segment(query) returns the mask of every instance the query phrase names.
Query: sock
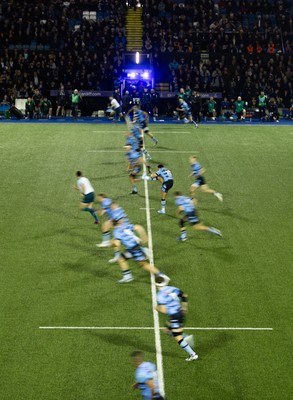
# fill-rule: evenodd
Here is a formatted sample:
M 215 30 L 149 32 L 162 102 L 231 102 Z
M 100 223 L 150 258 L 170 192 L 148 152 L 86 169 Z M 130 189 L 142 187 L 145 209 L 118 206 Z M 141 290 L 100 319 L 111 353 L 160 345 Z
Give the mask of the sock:
M 103 242 L 111 241 L 110 240 L 110 233 L 108 230 L 107 232 L 103 232 L 102 234 Z
M 156 144 L 158 141 L 154 136 L 150 139 L 152 139 L 152 142 L 153 140 Z
M 122 271 L 122 273 L 123 277 L 127 277 L 125 276 L 129 275 L 131 276 L 132 275 L 130 270 L 128 269 L 129 270 Z
M 120 256 L 120 252 L 119 251 L 115 251 L 114 254 L 114 258 L 118 259 Z
M 95 209 L 87 207 L 83 209 L 83 211 L 87 211 L 88 212 L 92 215 L 96 222 L 97 220 L 98 222 L 98 218 L 95 213 Z
M 187 238 L 187 233 L 185 229 L 181 231 L 180 237 L 183 239 Z
M 181 339 L 178 343 L 180 347 L 184 349 L 189 355 L 193 355 L 196 353 L 193 350 L 188 344 L 185 340 L 186 339 Z
M 165 211 L 166 204 L 166 200 L 165 199 L 161 199 L 161 206 L 163 211 Z
M 134 192 L 137 192 L 137 187 L 134 183 L 132 187 L 132 188 Z
M 221 236 L 221 232 L 217 229 L 213 227 L 209 227 L 211 228 L 208 228 L 208 232 L 209 232 L 216 235 Z

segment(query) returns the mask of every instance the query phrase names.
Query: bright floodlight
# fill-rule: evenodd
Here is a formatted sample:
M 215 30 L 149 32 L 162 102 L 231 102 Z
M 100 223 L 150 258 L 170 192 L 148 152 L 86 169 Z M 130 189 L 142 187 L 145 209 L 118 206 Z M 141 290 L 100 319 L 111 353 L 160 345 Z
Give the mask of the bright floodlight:
M 142 75 L 143 80 L 144 79 L 148 79 L 149 77 L 149 73 L 148 72 L 144 72 Z
M 136 52 L 135 58 L 136 64 L 139 64 L 139 52 Z
M 135 79 L 136 75 L 136 73 L 134 72 L 130 72 L 132 73 L 128 73 L 127 76 L 132 79 Z

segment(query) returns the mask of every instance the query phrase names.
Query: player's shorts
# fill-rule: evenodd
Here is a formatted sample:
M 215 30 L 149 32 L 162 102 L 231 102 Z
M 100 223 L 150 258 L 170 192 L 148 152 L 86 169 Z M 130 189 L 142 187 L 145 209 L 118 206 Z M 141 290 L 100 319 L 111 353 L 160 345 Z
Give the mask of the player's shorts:
M 90 192 L 92 193 L 89 193 L 85 195 L 84 196 L 82 202 L 83 203 L 89 204 L 90 203 L 94 202 L 95 197 L 95 193 L 94 192 Z
M 168 193 L 168 192 L 173 186 L 173 180 L 169 180 L 163 183 L 161 188 L 162 192 Z
M 200 222 L 199 219 L 196 214 L 194 210 L 193 212 L 187 213 L 185 215 L 187 218 L 187 222 L 188 222 L 192 225 L 198 224 Z
M 141 170 L 141 165 L 136 165 L 132 167 L 129 174 L 131 176 L 136 176 Z
M 121 114 L 122 110 L 121 109 L 121 105 L 119 108 L 118 106 L 115 110 L 114 108 L 115 114 L 117 117 Z
M 146 261 L 147 259 L 146 255 L 142 249 L 139 245 L 137 245 L 131 249 L 127 249 L 122 253 L 121 254 L 124 259 L 129 260 L 127 259 L 132 259 L 136 261 Z
M 184 111 L 182 115 L 182 117 L 188 118 L 189 117 L 192 115 L 191 112 L 192 111 Z
M 202 176 L 200 176 L 200 177 L 196 179 L 196 180 L 192 185 L 192 186 L 197 187 L 201 186 L 206 184 L 205 178 Z
M 143 138 L 141 138 L 143 137 L 139 138 L 138 143 L 139 149 L 143 149 L 144 145 L 143 142 Z
M 184 314 L 180 311 L 177 313 L 169 316 L 170 329 L 178 329 L 183 327 L 184 321 Z
M 146 121 L 144 121 L 139 124 L 140 127 L 143 131 L 145 133 L 149 132 L 149 127 L 147 125 Z

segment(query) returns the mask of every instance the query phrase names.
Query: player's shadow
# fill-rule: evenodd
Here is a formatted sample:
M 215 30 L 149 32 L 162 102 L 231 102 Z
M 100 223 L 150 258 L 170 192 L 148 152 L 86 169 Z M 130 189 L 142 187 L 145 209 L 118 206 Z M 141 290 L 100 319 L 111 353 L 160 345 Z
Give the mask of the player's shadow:
M 196 243 L 194 247 L 194 248 L 200 251 L 202 251 L 212 253 L 218 258 L 222 260 L 223 261 L 231 263 L 237 259 L 237 257 L 229 252 L 230 249 L 231 251 L 231 246 L 215 247 L 208 247 L 198 246 Z
M 114 332 L 110 330 L 108 331 L 89 331 L 88 333 L 96 338 L 112 345 L 114 345 L 120 348 L 122 347 L 126 347 L 134 349 L 139 349 L 145 352 L 152 353 L 156 354 L 156 351 L 153 345 L 149 345 L 144 341 L 142 336 L 146 335 L 135 335 L 135 333 L 140 332 L 144 332 L 144 334 L 149 333 L 149 335 L 154 335 L 153 330 L 146 331 L 146 330 L 141 331 L 137 330 L 121 331 L 118 330 Z M 163 356 L 174 357 L 172 358 L 177 358 L 176 354 L 169 351 L 163 351 Z M 174 347 L 176 344 L 174 341 Z
M 198 344 L 197 349 L 198 354 L 200 354 L 202 358 L 203 357 L 209 353 L 214 352 L 214 350 L 216 350 L 227 346 L 229 342 L 231 342 L 235 337 L 236 336 L 231 333 L 223 332 L 219 332 L 214 336 L 210 339 L 202 341 Z
M 106 180 L 108 181 L 108 180 L 121 177 L 126 177 L 127 175 L 126 171 L 125 173 L 112 175 L 103 176 L 99 176 L 97 177 L 91 178 L 91 181 L 94 182 L 98 181 L 98 182 Z
M 252 221 L 251 219 L 233 212 L 230 208 L 226 208 L 221 210 L 217 209 L 218 210 L 214 209 L 202 208 L 199 206 L 199 208 L 201 211 L 205 211 L 211 213 L 224 215 L 228 217 L 230 217 L 234 219 L 238 219 L 242 221 L 250 222 Z
M 92 262 L 91 265 L 88 261 L 88 258 L 86 258 L 81 260 L 73 262 L 66 262 L 61 264 L 62 267 L 66 270 L 70 270 L 76 273 L 86 273 L 95 277 L 96 278 L 101 278 L 109 280 L 113 282 L 114 278 L 113 275 L 115 272 L 110 268 L 108 269 L 103 266 L 105 265 L 94 265 Z M 105 264 L 104 261 L 103 264 Z
M 66 211 L 66 208 L 59 208 L 61 209 L 50 207 L 45 205 L 41 205 L 40 207 L 41 211 L 49 212 L 51 214 L 59 215 L 68 219 L 80 219 L 79 216 L 75 216 L 71 213 Z

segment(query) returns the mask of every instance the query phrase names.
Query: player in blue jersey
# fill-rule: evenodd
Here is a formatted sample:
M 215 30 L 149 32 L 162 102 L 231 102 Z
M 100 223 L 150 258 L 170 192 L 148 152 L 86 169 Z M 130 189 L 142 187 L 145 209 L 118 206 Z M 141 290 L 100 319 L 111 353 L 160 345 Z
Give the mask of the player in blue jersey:
M 158 141 L 149 130 L 148 123 L 148 114 L 145 112 L 139 109 L 138 105 L 134 105 L 132 109 L 129 111 L 133 111 L 133 122 L 137 124 L 143 133 L 150 137 L 151 139 L 154 143 L 154 145 L 158 145 Z
M 195 182 L 191 185 L 190 191 L 193 198 L 195 198 L 195 193 L 197 188 L 200 187 L 201 191 L 214 195 L 218 200 L 222 202 L 223 200 L 223 195 L 213 189 L 210 189 L 206 183 L 205 178 L 204 179 L 203 175 L 205 172 L 205 170 L 198 161 L 197 157 L 194 155 L 189 158 L 189 160 L 191 167 L 192 171 L 189 176 L 189 177 L 193 177 L 195 178 Z
M 138 263 L 143 269 L 157 276 L 163 276 L 168 281 L 170 281 L 168 277 L 160 272 L 155 266 L 150 264 L 148 260 L 148 255 L 149 249 L 144 248 L 140 245 L 148 242 L 148 238 L 144 228 L 140 225 L 133 225 L 128 222 L 124 222 L 123 219 L 115 222 L 116 226 L 113 232 L 112 246 L 115 247 L 116 251 L 120 251 L 121 245 L 126 249 L 119 256 L 118 263 L 122 272 L 122 279 L 117 282 L 124 283 L 131 282 L 133 279 L 127 260 L 132 259 Z
M 177 342 L 181 348 L 189 354 L 189 357 L 185 361 L 193 361 L 198 359 L 198 356 L 192 348 L 193 336 L 184 336 L 183 330 L 184 320 L 188 310 L 188 296 L 183 291 L 176 287 L 168 286 L 168 282 L 161 276 L 155 277 L 155 282 L 158 289 L 156 297 L 157 299 L 157 306 L 154 308 L 159 312 L 168 315 L 169 319 L 167 322 L 167 331 Z
M 179 106 L 176 110 L 180 112 L 181 117 L 184 118 L 184 123 L 192 123 L 194 124 L 196 128 L 198 128 L 198 124 L 194 121 L 193 120 L 191 110 L 189 106 L 186 101 L 185 102 L 183 98 L 179 98 L 178 100 L 179 102 Z
M 133 389 L 139 389 L 141 393 L 143 400 L 150 400 L 154 399 L 159 400 L 165 400 L 160 393 L 159 388 L 157 374 L 157 370 L 156 365 L 150 362 L 145 361 L 144 357 L 144 353 L 141 351 L 134 351 L 131 355 L 133 366 L 136 368 L 135 373 L 135 382 L 132 386 Z
M 187 241 L 187 234 L 185 226 L 187 222 L 192 225 L 195 230 L 209 232 L 218 236 L 222 237 L 221 231 L 213 227 L 206 226 L 200 222 L 196 212 L 195 206 L 193 201 L 190 197 L 184 196 L 180 192 L 176 191 L 174 195 L 175 195 L 175 204 L 178 206 L 176 214 L 180 219 L 179 224 L 181 233 L 178 240 L 183 241 Z
M 144 162 L 141 152 L 136 150 L 131 147 L 131 145 L 125 145 L 124 148 L 126 151 L 125 155 L 127 159 L 127 171 L 129 175 L 130 182 L 132 186 L 132 190 L 130 194 L 137 194 L 138 190 L 136 184 L 138 180 L 137 175 L 141 172 L 142 166 Z
M 173 176 L 170 170 L 166 168 L 163 164 L 159 164 L 158 166 L 158 170 L 157 171 L 152 173 L 151 176 L 147 176 L 143 175 L 141 179 L 150 180 L 157 180 L 162 184 L 161 189 L 161 208 L 162 209 L 157 212 L 161 214 L 166 214 L 166 199 L 168 192 L 173 186 Z
M 96 246 L 100 248 L 111 247 L 111 231 L 114 227 L 115 222 L 121 219 L 128 223 L 128 218 L 124 210 L 118 204 L 114 202 L 103 193 L 101 193 L 97 196 L 97 200 L 100 202 L 101 208 L 100 212 L 99 210 L 99 215 L 106 215 L 107 219 L 102 225 L 102 242 L 96 245 Z M 115 249 L 113 258 L 109 260 L 109 263 L 113 263 L 117 262 L 120 255 L 119 249 Z
M 132 135 L 136 140 L 138 144 L 139 150 L 145 155 L 146 159 L 146 160 L 150 160 L 152 158 L 151 156 L 145 148 L 144 145 L 143 135 L 140 129 L 136 126 L 131 123 L 130 128 L 130 132 Z

